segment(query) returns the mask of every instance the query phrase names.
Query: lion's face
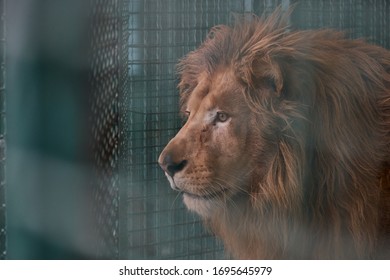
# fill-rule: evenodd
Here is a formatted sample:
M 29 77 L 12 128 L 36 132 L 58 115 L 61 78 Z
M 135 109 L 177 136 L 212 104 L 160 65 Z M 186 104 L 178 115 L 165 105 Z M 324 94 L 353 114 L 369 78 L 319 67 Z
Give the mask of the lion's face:
M 236 194 L 249 192 L 254 155 L 259 148 L 253 146 L 259 142 L 257 133 L 251 128 L 256 127 L 256 116 L 246 104 L 243 89 L 237 81 L 233 71 L 223 71 L 215 73 L 211 76 L 205 74 L 199 76 L 197 84 L 192 91 L 186 98 L 182 110 L 187 119 L 185 124 L 178 133 L 168 144 L 159 157 L 159 163 L 165 172 L 172 188 L 183 193 L 184 202 L 188 208 L 206 217 L 217 207 L 221 207 Z

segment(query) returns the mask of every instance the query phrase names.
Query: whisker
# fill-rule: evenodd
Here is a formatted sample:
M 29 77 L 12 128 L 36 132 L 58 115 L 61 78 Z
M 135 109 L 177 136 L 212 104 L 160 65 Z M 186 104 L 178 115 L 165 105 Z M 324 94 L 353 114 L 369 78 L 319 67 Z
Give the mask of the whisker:
M 171 206 L 171 210 L 175 209 L 174 208 L 174 205 L 178 199 L 182 192 L 178 192 L 175 197 L 175 198 L 172 203 Z

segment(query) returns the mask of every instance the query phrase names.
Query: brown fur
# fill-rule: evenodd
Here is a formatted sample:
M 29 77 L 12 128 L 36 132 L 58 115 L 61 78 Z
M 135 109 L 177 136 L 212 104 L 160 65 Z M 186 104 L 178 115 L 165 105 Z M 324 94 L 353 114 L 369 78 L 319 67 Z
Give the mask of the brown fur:
M 191 111 L 187 123 L 161 154 L 159 161 L 165 172 L 171 162 L 179 166 L 169 179 L 173 188 L 184 192 L 184 201 L 189 208 L 199 213 L 211 230 L 223 240 L 226 247 L 235 258 L 250 259 L 267 258 L 290 259 L 389 258 L 390 249 L 390 52 L 380 47 L 368 44 L 362 40 L 347 40 L 342 33 L 330 30 L 302 31 L 290 31 L 285 19 L 287 15 L 278 10 L 271 17 L 244 19 L 232 27 L 220 26 L 214 28 L 205 42 L 181 61 L 179 67 L 182 111 Z M 215 116 L 211 108 L 222 108 L 229 113 L 229 122 L 216 121 L 207 123 L 207 116 Z M 215 197 L 202 197 L 212 193 Z

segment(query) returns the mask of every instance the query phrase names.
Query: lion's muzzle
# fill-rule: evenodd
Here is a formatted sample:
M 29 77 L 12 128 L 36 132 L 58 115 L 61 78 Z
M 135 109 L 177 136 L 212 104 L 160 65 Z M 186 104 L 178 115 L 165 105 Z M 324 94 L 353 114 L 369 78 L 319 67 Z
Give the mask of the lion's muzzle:
M 175 174 L 176 174 L 182 171 L 187 165 L 188 163 L 189 162 L 178 155 L 182 153 L 178 153 L 173 147 L 172 143 L 170 143 L 165 148 L 160 155 L 158 162 L 161 168 L 162 168 L 166 175 L 169 181 L 172 188 L 176 190 L 178 190 L 178 188 L 175 183 L 174 180 Z
M 177 161 L 177 162 L 173 160 L 173 158 L 170 154 L 164 155 L 164 153 L 162 153 L 159 159 L 159 164 L 161 167 L 169 176 L 174 177 L 174 175 L 184 169 L 184 168 L 187 164 L 187 160 L 181 160 Z

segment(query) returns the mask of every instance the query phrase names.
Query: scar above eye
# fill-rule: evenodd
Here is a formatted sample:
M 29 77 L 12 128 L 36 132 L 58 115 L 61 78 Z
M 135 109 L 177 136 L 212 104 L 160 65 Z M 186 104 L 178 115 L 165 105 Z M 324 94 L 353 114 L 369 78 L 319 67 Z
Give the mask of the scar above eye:
M 217 114 L 218 110 L 217 108 L 212 108 L 208 110 L 207 111 L 207 112 L 204 117 L 204 122 L 207 123 L 213 123 Z

